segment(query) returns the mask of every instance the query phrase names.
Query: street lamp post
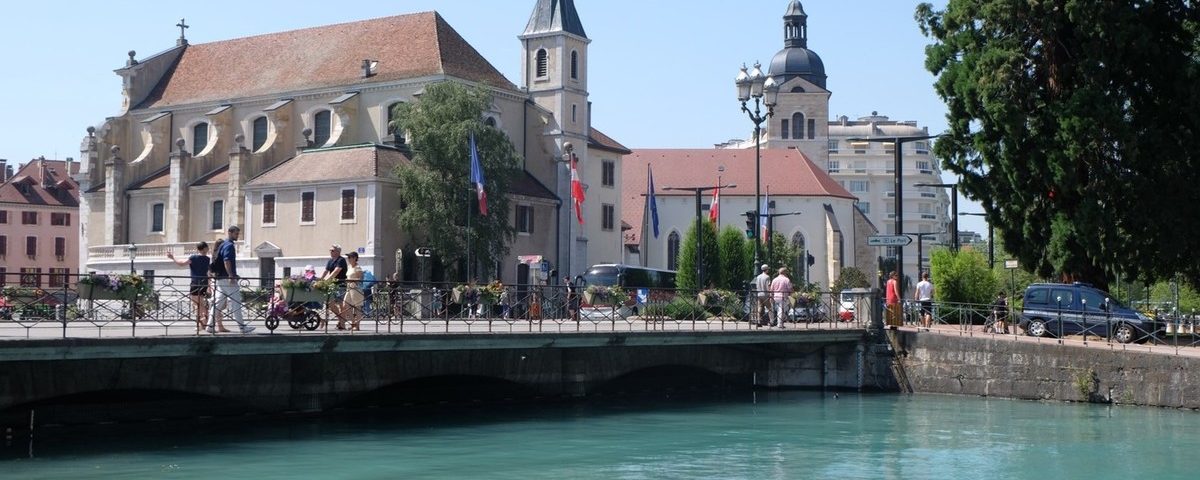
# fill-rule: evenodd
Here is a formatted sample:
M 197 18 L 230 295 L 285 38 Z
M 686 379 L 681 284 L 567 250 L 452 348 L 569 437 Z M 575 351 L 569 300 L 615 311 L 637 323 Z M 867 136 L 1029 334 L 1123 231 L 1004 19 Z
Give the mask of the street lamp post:
M 958 228 L 957 183 L 916 183 L 913 187 L 926 187 L 947 188 L 951 188 L 952 210 L 953 214 L 951 220 L 951 245 L 956 253 L 960 247 Z
M 977 216 L 984 217 L 988 225 L 988 258 L 989 268 L 994 268 L 994 228 L 990 220 L 985 213 L 967 212 L 957 214 L 960 216 Z
M 924 135 L 919 136 L 871 137 L 859 137 L 849 138 L 848 141 L 857 142 L 892 143 L 894 156 L 894 176 L 895 204 L 894 208 L 895 224 L 894 231 L 898 234 L 904 233 L 903 222 L 902 193 L 903 163 L 903 143 L 926 140 L 938 137 L 940 135 Z M 896 270 L 898 274 L 900 285 L 904 286 L 903 255 L 903 246 L 895 246 L 896 252 Z
M 773 229 L 773 223 L 775 218 L 778 217 L 796 215 L 800 215 L 802 212 L 790 212 L 786 213 L 765 213 L 761 216 L 767 218 L 767 236 L 766 240 L 767 248 L 767 252 L 766 259 L 768 260 L 773 259 L 773 242 L 772 242 L 774 230 Z
M 701 194 L 705 191 L 714 190 L 725 188 L 731 189 L 736 188 L 736 184 L 719 185 L 719 184 L 715 186 L 695 187 L 664 187 L 663 191 L 686 191 L 693 192 L 695 197 L 696 229 L 695 231 L 697 244 L 696 253 L 696 264 L 697 286 L 702 289 L 705 285 L 704 281 L 703 256 L 702 215 L 702 203 Z
M 924 233 L 908 234 L 917 236 L 918 240 L 917 274 L 918 280 L 923 272 L 923 239 L 927 236 L 936 236 L 946 233 L 944 232 L 928 232 Z
M 130 264 L 130 274 L 136 274 L 135 265 L 135 260 L 136 252 L 138 248 L 135 244 L 130 244 L 127 248 Z
M 741 105 L 741 110 L 746 113 L 755 126 L 754 133 L 756 169 L 755 188 L 755 205 L 756 217 L 761 218 L 762 213 L 761 200 L 761 125 L 773 115 L 773 109 L 777 102 L 779 87 L 774 78 L 766 76 L 762 73 L 760 64 L 755 63 L 752 71 L 748 72 L 744 64 L 735 80 L 735 84 L 737 88 L 737 97 Z M 761 248 L 758 229 L 754 229 L 752 238 L 755 242 L 754 265 L 758 265 L 761 255 Z M 752 97 L 754 101 L 753 112 L 746 104 Z M 767 110 L 764 114 L 761 110 L 761 106 L 765 106 Z

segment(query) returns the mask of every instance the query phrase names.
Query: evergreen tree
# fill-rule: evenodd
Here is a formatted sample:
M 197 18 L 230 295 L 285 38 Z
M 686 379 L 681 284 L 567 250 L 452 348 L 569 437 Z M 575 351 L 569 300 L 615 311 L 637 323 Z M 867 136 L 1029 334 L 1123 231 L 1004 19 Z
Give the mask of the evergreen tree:
M 433 247 L 436 256 L 452 265 L 466 256 L 469 236 L 472 262 L 481 265 L 491 265 L 508 251 L 508 246 L 516 231 L 511 221 L 508 187 L 520 171 L 520 157 L 503 131 L 484 125 L 482 113 L 492 105 L 491 95 L 483 88 L 471 88 L 455 82 L 441 82 L 428 85 L 416 101 L 397 105 L 392 127 L 410 136 L 413 153 L 411 161 L 398 167 L 399 192 L 403 207 L 395 215 L 401 229 L 411 232 L 421 244 Z M 469 180 L 471 162 L 468 137 L 474 134 L 484 179 L 488 213 L 480 216 L 475 189 Z M 465 279 L 466 272 L 459 272 L 458 278 Z M 472 215 L 467 229 L 467 214 Z
M 935 152 L 945 167 L 960 177 L 959 188 L 966 196 L 980 201 L 1006 248 L 1022 265 L 1044 277 L 1085 280 L 1103 287 L 1120 272 L 1125 277 L 1165 278 L 1179 270 L 1195 283 L 1200 277 L 1200 262 L 1193 261 L 1200 242 L 1200 212 L 1200 154 L 1193 144 L 1200 129 L 1200 60 L 1196 10 L 1192 2 L 1172 0 L 1146 2 L 1057 0 L 1046 1 L 950 0 L 943 11 L 924 3 L 917 8 L 916 19 L 923 33 L 934 40 L 927 50 L 926 67 L 938 77 L 934 88 L 948 105 L 949 132 L 935 144 Z
M 723 279 L 720 266 L 720 259 L 717 233 L 715 225 L 706 219 L 701 222 L 704 248 L 703 257 L 706 285 L 699 285 L 696 270 L 696 254 L 697 248 L 696 237 L 697 233 L 695 224 L 687 231 L 680 249 L 678 263 L 679 268 L 676 278 L 677 287 L 682 290 L 695 291 L 702 290 L 710 285 L 721 285 Z
M 747 262 L 745 258 L 745 233 L 734 226 L 727 225 L 721 230 L 718 243 L 723 283 L 717 285 L 721 288 L 733 291 L 739 291 L 744 289 L 751 278 L 746 268 Z

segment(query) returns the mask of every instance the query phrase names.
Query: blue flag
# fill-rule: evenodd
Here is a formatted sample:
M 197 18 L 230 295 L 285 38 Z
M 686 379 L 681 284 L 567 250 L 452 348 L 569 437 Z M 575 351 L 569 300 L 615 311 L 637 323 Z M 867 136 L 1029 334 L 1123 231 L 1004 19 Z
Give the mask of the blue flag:
M 648 173 L 648 192 L 647 196 L 648 200 L 648 205 L 651 218 L 654 238 L 658 238 L 659 234 L 659 220 L 658 216 L 652 170 L 649 164 L 647 165 Z

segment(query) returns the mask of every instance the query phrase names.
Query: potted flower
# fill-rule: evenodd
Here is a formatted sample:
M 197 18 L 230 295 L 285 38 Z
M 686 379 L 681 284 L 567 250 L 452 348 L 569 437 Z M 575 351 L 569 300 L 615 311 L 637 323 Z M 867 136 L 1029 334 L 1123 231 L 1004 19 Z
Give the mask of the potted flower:
M 90 300 L 132 300 L 139 296 L 151 297 L 153 293 L 152 286 L 139 275 L 135 274 L 116 274 L 92 273 L 80 278 L 77 287 L 79 298 Z
M 301 276 L 292 276 L 281 281 L 281 286 L 284 293 L 285 302 L 291 303 L 296 302 L 300 303 L 319 302 L 317 303 L 325 302 L 328 296 L 336 286 L 333 282 L 326 280 L 314 280 Z
M 624 305 L 630 298 L 627 292 L 619 286 L 611 286 L 591 285 L 586 288 L 584 292 L 584 299 L 586 303 L 594 305 L 605 305 L 615 307 Z
M 0 294 L 4 299 L 11 304 L 28 304 L 35 303 L 46 297 L 46 292 L 40 288 L 36 287 L 12 286 L 5 286 L 0 290 Z

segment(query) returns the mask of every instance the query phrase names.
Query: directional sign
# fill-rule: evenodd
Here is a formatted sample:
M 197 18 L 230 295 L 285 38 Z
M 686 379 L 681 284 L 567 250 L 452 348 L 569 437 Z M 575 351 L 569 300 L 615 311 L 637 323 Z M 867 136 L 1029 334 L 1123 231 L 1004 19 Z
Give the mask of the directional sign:
M 910 237 L 903 235 L 874 235 L 868 237 L 868 246 L 903 246 L 911 244 L 912 241 Z
M 1019 264 L 1018 260 L 1014 259 L 1007 259 L 1009 260 L 1005 260 L 1005 268 L 1008 269 L 1014 269 L 1019 268 Z

